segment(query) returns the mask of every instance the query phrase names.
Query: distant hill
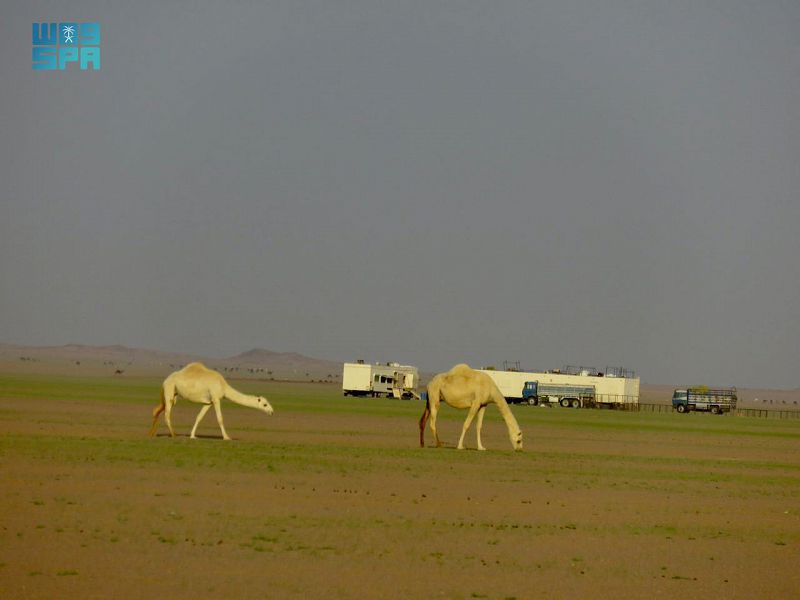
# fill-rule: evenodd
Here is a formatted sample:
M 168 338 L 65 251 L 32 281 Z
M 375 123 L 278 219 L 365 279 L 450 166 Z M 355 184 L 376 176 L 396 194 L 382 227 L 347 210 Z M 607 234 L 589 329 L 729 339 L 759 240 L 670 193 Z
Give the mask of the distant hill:
M 256 348 L 231 357 L 218 358 L 186 353 L 177 353 L 129 347 L 120 345 L 100 346 L 73 344 L 58 346 L 29 346 L 0 344 L 0 372 L 35 372 L 59 374 L 84 374 L 88 375 L 107 374 L 134 375 L 165 375 L 190 362 L 199 361 L 232 377 L 301 380 L 321 380 L 336 381 L 341 379 L 342 363 L 309 357 L 296 353 L 285 353 Z
M 333 380 L 341 378 L 342 362 L 313 358 L 297 353 L 276 352 L 260 348 L 255 348 L 232 357 L 220 360 L 211 359 L 210 363 L 223 365 L 229 368 L 238 368 L 249 373 L 253 370 L 262 372 L 270 371 L 274 374 L 280 374 L 282 378 L 295 379 L 328 379 Z

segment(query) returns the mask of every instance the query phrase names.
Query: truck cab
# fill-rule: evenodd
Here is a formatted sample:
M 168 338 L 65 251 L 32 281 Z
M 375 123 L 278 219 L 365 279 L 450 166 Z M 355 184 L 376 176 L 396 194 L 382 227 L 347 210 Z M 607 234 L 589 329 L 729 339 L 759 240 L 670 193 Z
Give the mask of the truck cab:
M 538 381 L 529 381 L 524 384 L 522 395 L 523 402 L 527 402 L 528 404 L 535 405 L 539 405 L 538 392 Z
M 673 393 L 672 402 L 673 408 L 681 413 L 688 412 L 688 395 L 687 390 L 683 389 L 676 389 Z

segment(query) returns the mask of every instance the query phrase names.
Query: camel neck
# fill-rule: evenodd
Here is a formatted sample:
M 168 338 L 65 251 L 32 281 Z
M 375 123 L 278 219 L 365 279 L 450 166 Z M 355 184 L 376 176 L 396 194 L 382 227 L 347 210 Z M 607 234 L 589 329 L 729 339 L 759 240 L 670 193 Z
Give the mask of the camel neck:
M 258 407 L 257 398 L 240 392 L 228 385 L 225 391 L 225 397 L 235 403 L 249 407 Z
M 495 400 L 497 406 L 509 430 L 516 432 L 520 430 L 516 420 L 504 397 L 500 397 Z

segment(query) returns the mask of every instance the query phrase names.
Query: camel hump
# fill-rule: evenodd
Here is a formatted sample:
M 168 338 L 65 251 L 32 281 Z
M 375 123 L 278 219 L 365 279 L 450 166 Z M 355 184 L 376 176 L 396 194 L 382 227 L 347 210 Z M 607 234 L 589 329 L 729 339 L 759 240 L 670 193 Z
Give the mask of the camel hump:
M 185 368 L 189 369 L 190 368 L 201 368 L 205 369 L 206 368 L 204 364 L 200 362 L 194 362 L 187 364 Z
M 205 366 L 202 362 L 193 362 L 188 364 L 182 369 L 174 374 L 182 378 L 205 379 L 212 376 L 218 378 L 222 377 L 218 372 Z
M 183 370 L 185 372 L 206 372 L 210 370 L 203 363 L 199 362 L 193 362 L 186 365 Z
M 461 363 L 454 366 L 445 376 L 451 381 L 461 380 L 466 381 L 480 381 L 488 376 L 480 372 L 473 369 L 466 364 Z

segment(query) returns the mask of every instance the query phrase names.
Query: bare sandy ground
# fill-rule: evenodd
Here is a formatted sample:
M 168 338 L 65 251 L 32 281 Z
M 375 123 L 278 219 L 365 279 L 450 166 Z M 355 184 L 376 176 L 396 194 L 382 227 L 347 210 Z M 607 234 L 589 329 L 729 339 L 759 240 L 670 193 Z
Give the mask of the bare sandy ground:
M 416 447 L 419 403 L 405 402 L 388 414 L 316 414 L 286 400 L 273 417 L 226 407 L 226 425 L 236 441 L 223 443 L 212 417 L 204 423 L 202 439 L 146 437 L 149 404 L 13 398 L 0 400 L 0 588 L 3 598 L 683 598 L 792 598 L 800 596 L 800 485 L 800 430 L 787 423 L 758 423 L 755 430 L 739 436 L 724 432 L 734 417 L 690 416 L 651 427 L 612 426 L 615 421 L 560 421 L 558 409 L 515 409 L 526 434 L 526 452 L 513 454 L 496 412 L 488 414 L 483 437 L 489 453 Z M 463 415 L 443 411 L 443 438 L 454 443 Z M 176 416 L 179 431 L 187 433 L 196 410 L 183 407 Z M 691 423 L 686 433 L 674 424 Z

